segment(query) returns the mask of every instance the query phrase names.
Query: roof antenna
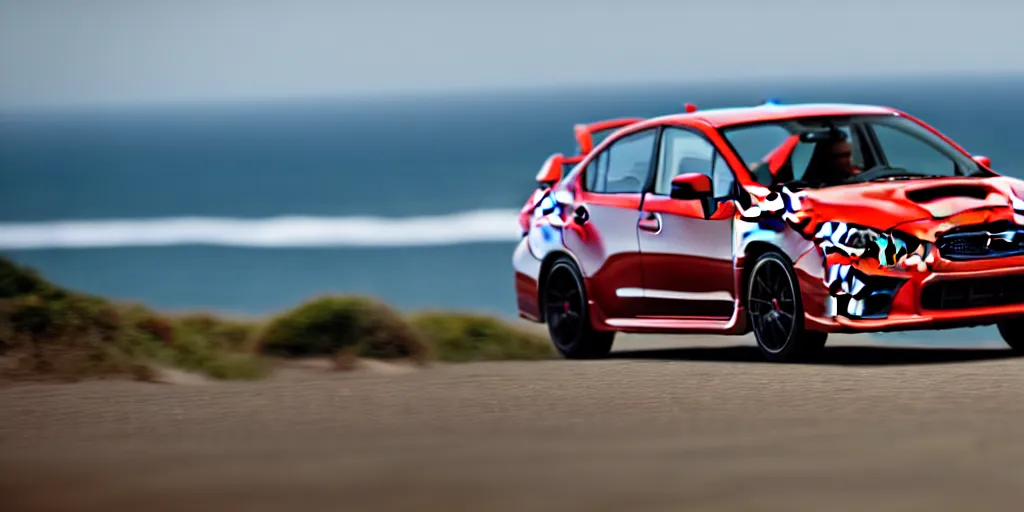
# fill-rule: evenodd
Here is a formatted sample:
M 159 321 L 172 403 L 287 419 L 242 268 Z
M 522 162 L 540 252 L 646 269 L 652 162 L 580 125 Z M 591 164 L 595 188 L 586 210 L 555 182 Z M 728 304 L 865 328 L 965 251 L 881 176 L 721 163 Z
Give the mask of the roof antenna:
M 686 113 L 692 113 L 697 111 L 698 109 L 696 105 L 691 103 L 685 103 L 684 105 L 684 109 Z

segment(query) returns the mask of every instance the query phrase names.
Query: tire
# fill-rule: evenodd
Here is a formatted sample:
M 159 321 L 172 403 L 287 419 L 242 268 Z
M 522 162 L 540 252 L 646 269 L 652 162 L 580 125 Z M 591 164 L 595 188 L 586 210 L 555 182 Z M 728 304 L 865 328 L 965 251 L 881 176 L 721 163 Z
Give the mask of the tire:
M 750 323 L 762 355 L 770 362 L 796 362 L 811 359 L 819 353 L 827 341 L 827 333 L 805 330 L 804 312 L 796 275 L 787 259 L 780 252 L 770 251 L 755 260 L 747 281 L 746 301 Z
M 551 266 L 547 273 L 542 293 L 542 305 L 545 309 L 545 320 L 553 346 L 562 357 L 568 359 L 598 359 L 607 357 L 611 351 L 615 335 L 615 331 L 600 331 L 593 329 L 590 320 L 587 296 L 581 275 L 575 264 L 569 258 L 561 257 Z
M 1018 353 L 1024 353 L 1024 318 L 1013 318 L 1008 320 L 1004 320 L 997 323 L 998 330 L 1002 338 L 1012 351 Z

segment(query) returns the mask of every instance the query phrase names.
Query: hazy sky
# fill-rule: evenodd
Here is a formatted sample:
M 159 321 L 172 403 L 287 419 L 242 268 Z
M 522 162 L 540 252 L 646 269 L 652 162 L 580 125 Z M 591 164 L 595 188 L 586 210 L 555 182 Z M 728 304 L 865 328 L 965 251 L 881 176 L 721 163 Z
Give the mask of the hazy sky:
M 891 74 L 944 71 L 1023 71 L 1021 21 L 1024 5 L 1006 0 L 843 0 L 745 0 L 589 0 L 358 0 L 0 0 L 0 107 L 349 94 L 409 90 L 582 83 L 702 80 L 756 76 Z

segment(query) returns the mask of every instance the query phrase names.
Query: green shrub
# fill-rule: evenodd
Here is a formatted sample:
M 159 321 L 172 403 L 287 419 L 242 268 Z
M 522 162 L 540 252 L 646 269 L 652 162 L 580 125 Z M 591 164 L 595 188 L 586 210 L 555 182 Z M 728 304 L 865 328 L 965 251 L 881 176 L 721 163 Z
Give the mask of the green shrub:
M 554 355 L 553 349 L 545 339 L 517 328 L 493 317 L 481 315 L 439 312 L 428 312 L 411 317 L 411 324 L 428 339 L 432 350 L 441 361 L 460 362 L 494 360 L 522 360 L 547 359 Z
M 350 363 L 354 358 L 409 359 L 422 362 L 429 357 L 451 362 L 513 359 L 545 359 L 554 354 L 547 340 L 489 316 L 439 312 L 424 313 L 407 319 L 376 299 L 359 296 L 338 296 L 313 299 L 264 323 L 223 319 L 210 314 L 163 315 L 140 304 L 120 304 L 53 285 L 31 270 L 0 256 L 0 375 L 14 377 L 77 379 L 89 377 L 126 376 L 142 379 L 153 378 L 157 365 L 168 365 L 222 379 L 251 379 L 266 375 L 271 369 L 263 354 L 288 357 L 327 356 Z
M 357 296 L 322 297 L 309 301 L 271 320 L 261 335 L 259 344 L 264 353 L 280 356 L 312 356 L 333 355 L 342 349 L 354 352 L 356 356 L 370 358 L 423 360 L 428 354 L 427 345 L 422 337 L 399 315 L 389 307 L 371 298 Z
M 39 276 L 37 272 L 32 269 L 21 266 L 6 258 L 0 257 L 0 299 L 5 299 L 32 295 L 45 299 L 59 298 L 67 294 L 63 291 Z
M 174 319 L 160 315 L 139 304 L 116 304 L 104 299 L 63 289 L 43 280 L 33 270 L 19 266 L 5 258 L 0 258 L 0 354 L 15 360 L 14 369 L 4 366 L 6 376 L 70 379 L 116 375 L 143 377 L 152 374 L 151 364 L 161 363 L 199 372 L 217 378 L 254 378 L 266 373 L 268 367 L 251 349 L 255 327 L 204 315 L 195 315 Z
M 87 296 L 51 294 L 52 298 L 46 299 L 34 294 L 3 298 L 0 305 L 0 336 L 4 337 L 0 343 L 5 354 L 13 353 L 17 360 L 16 374 L 70 378 L 128 372 L 132 363 L 120 354 L 113 345 L 118 336 L 120 327 L 118 310 L 105 301 Z M 48 293 L 46 289 L 36 287 L 33 291 Z
M 251 351 L 255 348 L 258 326 L 253 323 L 223 319 L 213 315 L 200 313 L 182 316 L 176 319 L 177 333 L 178 337 L 201 337 L 218 349 L 234 351 Z

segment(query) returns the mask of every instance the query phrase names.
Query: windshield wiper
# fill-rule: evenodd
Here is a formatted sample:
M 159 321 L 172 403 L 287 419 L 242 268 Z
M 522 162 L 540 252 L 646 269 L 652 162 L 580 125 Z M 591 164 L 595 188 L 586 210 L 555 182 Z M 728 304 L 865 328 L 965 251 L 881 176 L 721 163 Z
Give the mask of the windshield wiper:
M 876 177 L 868 181 L 897 180 L 915 179 L 932 178 L 940 178 L 945 176 L 932 174 L 910 173 L 901 173 L 897 174 L 894 174 Z
M 877 166 L 855 175 L 848 181 L 853 182 L 868 182 L 894 178 L 927 178 L 942 177 L 937 175 L 911 171 L 906 169 L 886 166 Z

